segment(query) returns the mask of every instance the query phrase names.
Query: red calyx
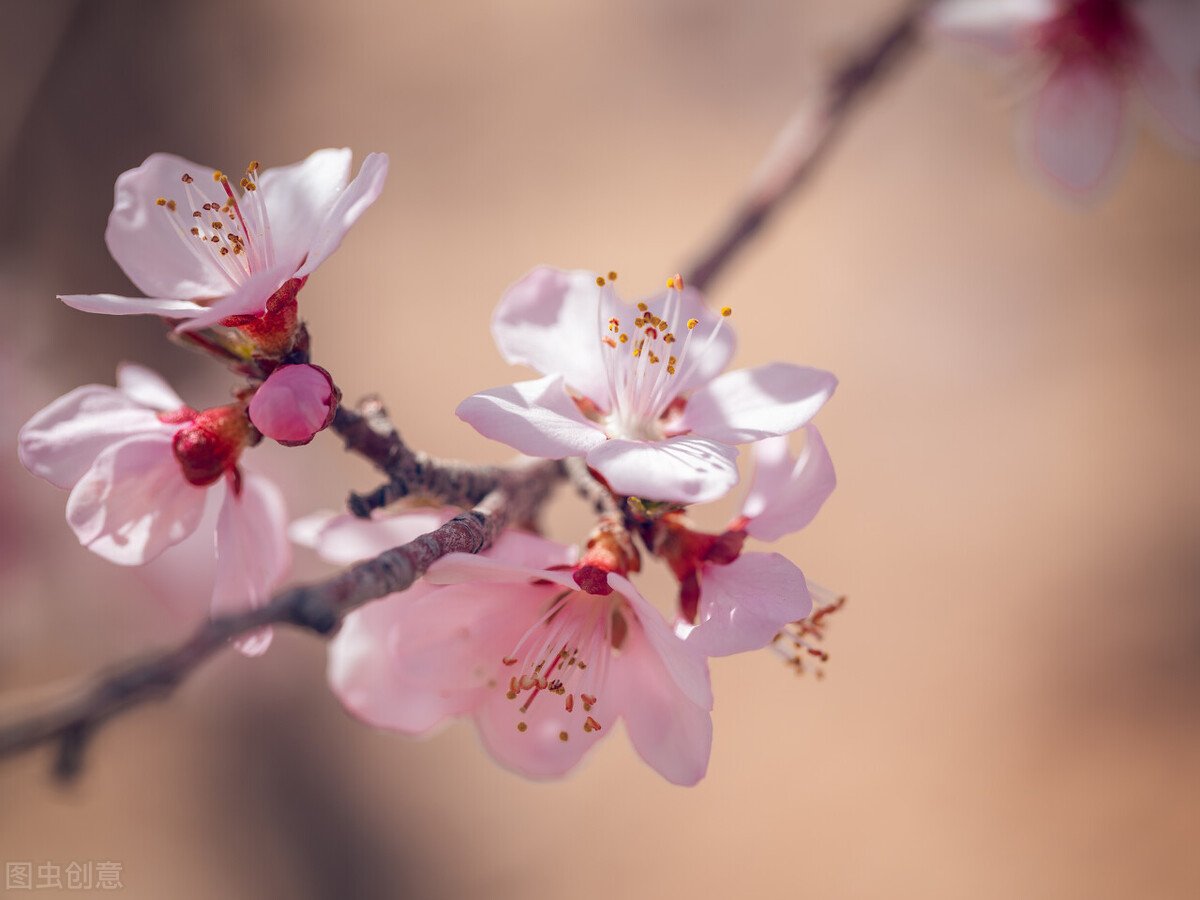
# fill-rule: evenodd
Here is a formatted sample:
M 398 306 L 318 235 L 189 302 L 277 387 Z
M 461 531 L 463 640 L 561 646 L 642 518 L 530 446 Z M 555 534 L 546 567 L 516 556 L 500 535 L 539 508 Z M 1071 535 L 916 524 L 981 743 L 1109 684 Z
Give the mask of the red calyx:
M 213 408 L 202 412 L 176 433 L 173 442 L 173 450 L 186 480 L 197 486 L 206 486 L 214 483 L 226 472 L 235 469 L 238 459 L 250 433 L 250 424 L 241 405 Z
M 306 278 L 293 278 L 282 284 L 268 300 L 264 312 L 260 315 L 237 315 L 221 319 L 222 326 L 238 328 L 253 341 L 258 351 L 264 356 L 279 359 L 285 357 L 293 348 L 299 324 L 297 294 L 306 281 Z

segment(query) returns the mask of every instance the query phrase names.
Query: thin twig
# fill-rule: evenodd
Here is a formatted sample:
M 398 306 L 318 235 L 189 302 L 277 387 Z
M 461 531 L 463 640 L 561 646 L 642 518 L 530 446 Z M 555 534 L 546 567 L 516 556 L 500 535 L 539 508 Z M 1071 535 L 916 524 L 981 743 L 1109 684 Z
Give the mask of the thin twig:
M 554 484 L 562 478 L 561 466 L 550 460 L 520 465 L 502 473 L 501 484 L 478 504 L 427 535 L 347 569 L 320 583 L 286 589 L 262 607 L 211 619 L 183 644 L 148 658 L 120 666 L 71 699 L 56 704 L 49 709 L 0 726 L 0 756 L 12 755 L 45 743 L 58 743 L 55 773 L 64 779 L 78 773 L 86 745 L 99 726 L 119 713 L 145 701 L 167 697 L 199 665 L 229 645 L 231 639 L 269 625 L 293 625 L 325 636 L 333 632 L 347 612 L 369 601 L 408 589 L 438 559 L 451 552 L 477 553 L 489 547 L 507 523 L 531 520 Z
M 835 70 L 818 96 L 803 103 L 781 130 L 752 180 L 744 198 L 719 234 L 695 260 L 685 281 L 700 290 L 705 290 L 734 255 L 797 188 L 810 178 L 847 122 L 851 111 L 869 88 L 881 82 L 916 46 L 922 14 L 932 0 L 916 0 L 870 44 Z

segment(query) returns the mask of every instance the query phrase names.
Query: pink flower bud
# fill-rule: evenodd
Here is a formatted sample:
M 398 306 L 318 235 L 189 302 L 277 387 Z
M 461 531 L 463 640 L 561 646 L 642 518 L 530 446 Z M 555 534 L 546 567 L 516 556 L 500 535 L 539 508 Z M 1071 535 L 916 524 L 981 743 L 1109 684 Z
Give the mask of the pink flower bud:
M 249 418 L 262 434 L 286 445 L 294 446 L 308 443 L 316 433 L 329 425 L 336 410 L 337 398 L 331 377 L 324 369 L 313 365 L 302 364 L 282 366 L 274 371 L 257 391 L 249 404 Z

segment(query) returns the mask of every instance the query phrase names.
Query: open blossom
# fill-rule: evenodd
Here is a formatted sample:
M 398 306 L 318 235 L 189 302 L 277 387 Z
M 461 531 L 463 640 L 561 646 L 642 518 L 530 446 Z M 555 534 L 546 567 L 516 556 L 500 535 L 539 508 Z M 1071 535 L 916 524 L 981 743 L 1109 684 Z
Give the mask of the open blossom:
M 140 366 L 124 365 L 118 371 L 116 388 L 92 384 L 73 390 L 33 416 L 19 434 L 19 453 L 23 464 L 34 474 L 69 492 L 66 519 L 84 547 L 120 565 L 142 565 L 197 531 L 212 491 L 224 492 L 215 532 L 216 564 L 213 612 L 228 612 L 264 603 L 290 567 L 290 550 L 285 537 L 286 513 L 280 493 L 268 480 L 242 471 L 237 462 L 252 430 L 240 405 L 198 411 L 189 408 L 158 375 Z M 271 635 L 260 631 L 238 644 L 247 654 L 264 651 Z
M 554 778 L 567 773 L 621 719 L 638 754 L 664 777 L 677 784 L 695 784 L 705 773 L 711 745 L 711 691 L 704 656 L 673 635 L 666 623 L 621 573 L 599 571 L 586 560 L 574 564 L 574 550 L 532 535 L 508 531 L 483 555 L 452 554 L 433 564 L 423 583 L 352 612 L 331 644 L 328 675 L 332 689 L 350 712 L 368 724 L 409 734 L 424 734 L 452 716 L 471 716 L 487 751 L 503 766 L 532 778 Z M 340 516 L 310 537 L 323 556 L 338 563 L 373 555 L 437 527 L 453 513 L 416 513 L 370 522 Z
M 583 457 L 618 493 L 663 501 L 704 502 L 721 496 L 737 483 L 736 445 L 792 432 L 806 424 L 833 392 L 837 380 L 828 372 L 781 362 L 720 374 L 733 354 L 734 338 L 724 320 L 730 312 L 710 313 L 696 292 L 672 278 L 666 290 L 631 307 L 615 294 L 611 280 L 587 271 L 565 271 L 540 266 L 505 291 L 492 320 L 493 337 L 508 362 L 533 367 L 546 377 L 478 393 L 461 403 L 456 414 L 486 436 L 501 441 L 526 454 L 548 458 Z
M 61 296 L 66 304 L 85 311 L 112 314 L 153 314 L 185 321 L 184 329 L 204 328 L 231 317 L 273 315 L 282 321 L 268 323 L 270 332 L 295 328 L 295 295 L 306 279 L 340 244 L 347 231 L 380 194 L 387 172 L 388 156 L 376 152 L 367 156 L 355 180 L 350 181 L 350 149 L 317 150 L 301 163 L 262 171 L 252 162 L 237 186 L 220 172 L 170 154 L 154 153 L 139 167 L 125 172 L 116 181 L 115 201 L 106 232 L 106 242 L 114 259 L 146 297 L 126 297 L 110 294 Z M 237 319 L 229 324 L 250 325 Z
M 1041 62 L 1046 74 L 1029 108 L 1027 125 L 1022 135 L 1023 151 L 1060 186 L 1086 196 L 1104 184 L 1132 131 L 1128 99 L 1130 88 L 1136 86 L 1159 116 L 1169 135 L 1194 150 L 1200 150 L 1200 4 L 1187 0 L 943 0 L 930 14 L 939 31 L 983 44 L 1002 53 L 1022 53 Z
M 815 426 L 805 428 L 805 444 L 798 458 L 791 457 L 786 437 L 767 439 L 754 446 L 756 467 L 753 481 L 738 517 L 719 536 L 691 530 L 683 514 L 669 513 L 661 519 L 656 550 L 669 564 L 680 582 L 680 617 L 676 630 L 689 644 L 709 656 L 727 655 L 765 647 L 788 625 L 809 616 L 813 602 L 804 576 L 800 569 L 779 553 L 741 552 L 747 535 L 771 541 L 807 526 L 831 493 L 836 482 L 831 459 Z

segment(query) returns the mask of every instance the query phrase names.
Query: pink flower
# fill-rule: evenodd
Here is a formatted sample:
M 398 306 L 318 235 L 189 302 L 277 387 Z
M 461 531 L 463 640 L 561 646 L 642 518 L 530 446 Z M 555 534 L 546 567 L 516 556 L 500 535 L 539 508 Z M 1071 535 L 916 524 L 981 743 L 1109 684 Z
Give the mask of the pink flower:
M 798 458 L 792 459 L 786 437 L 767 439 L 755 445 L 756 468 L 753 482 L 740 514 L 720 536 L 691 531 L 680 513 L 664 516 L 660 526 L 665 536 L 657 549 L 680 580 L 680 620 L 675 631 L 690 645 L 711 657 L 758 649 L 769 644 L 786 626 L 807 617 L 813 608 L 810 592 L 802 571 L 779 553 L 742 553 L 742 546 L 747 535 L 771 541 L 807 526 L 831 493 L 836 481 L 830 457 L 814 425 L 807 426 L 805 445 Z
M 1092 196 L 1104 185 L 1131 134 L 1127 90 L 1137 84 L 1172 136 L 1193 151 L 1200 149 L 1200 4 L 1178 0 L 945 0 L 930 13 L 936 28 L 1006 53 L 1022 51 L 1041 60 L 1046 75 L 1029 109 L 1022 140 L 1022 151 L 1060 186 L 1081 196 Z
M 455 413 L 485 436 L 505 442 L 525 454 L 548 458 L 583 456 L 617 493 L 664 501 L 703 502 L 722 496 L 738 482 L 735 445 L 795 431 L 809 421 L 833 392 L 837 379 L 823 371 L 782 363 L 719 374 L 733 354 L 734 338 L 723 317 L 709 312 L 695 291 L 681 288 L 681 279 L 671 279 L 667 290 L 629 308 L 611 288 L 611 280 L 586 271 L 564 271 L 541 266 L 507 289 L 492 319 L 492 334 L 509 363 L 529 365 L 546 377 L 478 393 L 461 403 Z
M 142 565 L 196 532 L 211 492 L 225 491 L 216 529 L 217 562 L 213 606 L 217 613 L 263 604 L 290 566 L 290 550 L 285 537 L 286 514 L 279 491 L 266 479 L 240 472 L 237 461 L 251 430 L 241 407 L 224 407 L 198 412 L 190 409 L 158 375 L 140 366 L 124 365 L 118 371 L 116 388 L 92 384 L 73 390 L 33 416 L 18 435 L 21 462 L 34 474 L 70 492 L 66 519 L 84 547 L 120 565 Z M 270 634 L 257 634 L 245 640 L 242 648 L 250 654 L 265 651 Z
M 154 153 L 139 167 L 123 173 L 116 182 L 114 206 L 105 236 L 111 255 L 146 297 L 125 297 L 109 294 L 60 296 L 65 303 L 80 310 L 112 314 L 152 314 L 188 321 L 181 327 L 193 329 L 211 326 L 230 316 L 262 316 L 274 298 L 277 306 L 292 303 L 305 278 L 338 248 L 347 231 L 380 194 L 388 168 L 386 154 L 368 154 L 357 177 L 350 182 L 350 149 L 325 149 L 292 166 L 262 171 L 252 162 L 241 182 L 240 197 L 223 174 L 171 154 Z
M 411 734 L 424 734 L 453 716 L 471 716 L 486 749 L 501 765 L 531 778 L 564 776 L 621 718 L 638 755 L 667 779 L 678 784 L 695 784 L 705 773 L 711 745 L 711 691 L 704 657 L 674 636 L 663 619 L 622 575 L 610 572 L 602 582 L 581 578 L 594 592 L 581 591 L 571 549 L 528 534 L 509 531 L 484 555 L 453 554 L 434 564 L 423 583 L 351 613 L 330 647 L 328 679 L 334 692 L 351 713 L 370 725 Z M 337 562 L 374 554 L 437 527 L 451 514 L 427 513 L 369 522 L 340 517 L 314 537 L 321 554 Z
M 282 366 L 276 369 L 256 391 L 248 406 L 249 419 L 262 434 L 283 444 L 291 446 L 308 444 L 317 432 L 331 424 L 336 408 L 332 379 L 325 370 L 317 366 L 302 364 Z

